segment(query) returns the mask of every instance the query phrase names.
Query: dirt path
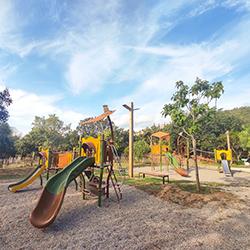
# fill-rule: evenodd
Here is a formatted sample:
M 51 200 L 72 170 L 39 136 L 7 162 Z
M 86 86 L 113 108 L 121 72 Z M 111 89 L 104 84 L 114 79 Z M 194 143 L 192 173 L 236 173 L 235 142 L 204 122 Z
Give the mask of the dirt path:
M 82 201 L 80 193 L 75 191 L 73 183 L 69 188 L 64 203 L 57 219 L 48 229 L 39 230 L 31 226 L 28 219 L 30 213 L 34 207 L 41 192 L 38 181 L 27 191 L 14 194 L 7 190 L 8 181 L 1 181 L 0 188 L 0 249 L 125 249 L 240 249 L 250 249 L 250 201 L 246 199 L 245 203 L 227 204 L 222 208 L 215 201 L 201 208 L 188 208 L 162 200 L 132 187 L 123 186 L 124 198 L 120 206 L 113 201 L 105 201 L 103 208 L 98 208 L 95 200 Z M 246 188 L 226 187 L 237 194 L 242 198 L 250 189 Z

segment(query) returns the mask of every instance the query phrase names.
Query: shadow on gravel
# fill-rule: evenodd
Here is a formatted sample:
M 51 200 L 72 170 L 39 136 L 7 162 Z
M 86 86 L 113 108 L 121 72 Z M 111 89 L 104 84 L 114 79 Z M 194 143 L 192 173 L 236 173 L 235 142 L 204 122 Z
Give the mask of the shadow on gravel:
M 237 187 L 250 187 L 250 183 L 249 178 L 241 177 L 234 177 L 232 178 L 234 179 L 230 178 L 224 180 L 229 183 L 230 186 Z
M 90 224 L 86 222 L 89 220 L 89 219 L 93 209 L 95 209 L 96 204 L 84 204 L 80 205 L 76 206 L 78 207 L 73 207 L 74 206 L 72 203 L 72 208 L 68 211 L 63 211 L 64 209 L 62 208 L 53 224 L 52 224 L 48 227 L 42 230 L 45 233 L 63 232 L 72 230 L 76 227 L 78 227 L 85 224 Z M 98 213 L 95 216 L 98 217 Z M 99 219 L 95 218 L 95 221 Z
M 52 224 L 47 228 L 43 229 L 43 233 L 47 233 L 64 232 L 72 230 L 76 227 L 80 227 L 83 225 L 91 225 L 91 223 L 98 223 L 98 221 L 101 221 L 105 214 L 110 212 L 109 208 L 113 210 L 115 209 L 119 210 L 121 208 L 125 210 L 128 210 L 141 200 L 145 199 L 148 195 L 144 191 L 136 190 L 136 192 L 142 192 L 142 194 L 138 200 L 138 196 L 133 195 L 134 188 L 126 189 L 126 193 L 120 203 L 119 205 L 115 199 L 114 193 L 111 197 L 111 199 L 103 199 L 102 207 L 99 208 L 97 205 L 97 200 L 93 199 L 87 200 L 77 204 L 72 203 L 71 209 L 67 203 L 65 207 L 62 203 L 62 208 L 53 224 Z M 64 204 L 69 202 L 70 197 L 66 197 L 66 200 L 64 200 Z

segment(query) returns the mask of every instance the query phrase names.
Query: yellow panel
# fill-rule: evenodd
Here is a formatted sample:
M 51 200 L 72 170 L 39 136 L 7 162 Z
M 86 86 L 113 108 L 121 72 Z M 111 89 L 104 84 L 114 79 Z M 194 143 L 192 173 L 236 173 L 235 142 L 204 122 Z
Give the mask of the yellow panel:
M 82 144 L 85 143 L 90 142 L 94 144 L 96 151 L 95 155 L 93 156 L 95 156 L 95 160 L 98 165 L 100 162 L 100 143 L 101 139 L 99 135 L 98 138 L 90 137 L 82 138 L 81 144 L 82 142 Z M 81 149 L 81 156 L 86 156 L 86 154 L 85 154 L 83 149 Z
M 49 149 L 45 149 L 41 147 L 39 147 L 38 151 L 39 149 L 39 152 L 43 153 L 46 158 L 45 166 L 47 170 L 49 167 Z
M 151 154 L 155 155 L 159 155 L 161 151 L 160 146 L 160 144 L 156 144 L 158 145 L 152 145 L 151 148 Z M 162 153 L 166 153 L 164 152 L 169 151 L 169 147 L 166 145 L 162 145 Z
M 222 160 L 221 158 L 221 154 L 225 154 L 226 156 L 226 160 L 231 161 L 232 161 L 232 151 L 230 150 L 215 150 L 215 160 L 218 161 Z

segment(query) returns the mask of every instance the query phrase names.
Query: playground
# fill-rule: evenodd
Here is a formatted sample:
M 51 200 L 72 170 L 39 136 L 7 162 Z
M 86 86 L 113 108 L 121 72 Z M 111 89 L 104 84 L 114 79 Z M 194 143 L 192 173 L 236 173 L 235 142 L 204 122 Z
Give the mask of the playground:
M 179 143 L 181 138 L 177 139 L 176 151 L 171 149 L 171 133 L 159 131 L 151 135 L 150 156 L 151 164 L 138 167 L 134 166 L 133 139 L 133 132 L 129 138 L 129 152 L 128 165 L 122 162 L 115 145 L 113 125 L 110 117 L 115 111 L 109 110 L 108 106 L 104 105 L 102 114 L 81 122 L 82 126 L 96 124 L 107 121 L 107 129 L 104 134 L 102 125 L 96 137 L 90 136 L 79 136 L 78 145 L 69 151 L 60 152 L 47 148 L 39 147 L 35 157 L 37 164 L 27 170 L 7 168 L 1 169 L 0 200 L 1 225 L 0 238 L 1 249 L 54 249 L 123 249 L 248 249 L 250 245 L 249 239 L 250 221 L 250 175 L 249 168 L 236 168 L 232 163 L 232 151 L 230 147 L 229 132 L 227 138 L 227 147 L 204 153 L 213 155 L 214 159 L 195 155 L 196 151 L 190 147 L 189 142 L 186 137 L 183 144 Z M 199 189 L 197 189 L 197 168 L 195 164 L 199 164 Z
M 233 180 L 226 180 L 213 170 L 204 170 L 209 178 L 229 184 L 219 188 L 234 195 L 234 199 L 221 196 L 219 200 L 214 200 L 201 207 L 193 207 L 180 205 L 168 200 L 157 197 L 130 185 L 123 185 L 123 198 L 120 204 L 114 203 L 115 193 L 111 193 L 111 200 L 105 200 L 103 206 L 99 208 L 94 199 L 82 200 L 80 191 L 76 193 L 74 183 L 70 184 L 60 214 L 55 222 L 49 227 L 39 231 L 29 223 L 28 217 L 42 191 L 38 179 L 33 185 L 22 192 L 10 194 L 7 190 L 8 185 L 14 180 L 7 180 L 1 181 L 0 190 L 1 209 L 1 218 L 0 245 L 1 249 L 40 249 L 44 248 L 71 249 L 123 249 L 222 249 L 249 249 L 250 209 L 250 173 L 244 172 L 236 172 Z M 203 179 L 203 170 L 201 170 L 201 178 Z

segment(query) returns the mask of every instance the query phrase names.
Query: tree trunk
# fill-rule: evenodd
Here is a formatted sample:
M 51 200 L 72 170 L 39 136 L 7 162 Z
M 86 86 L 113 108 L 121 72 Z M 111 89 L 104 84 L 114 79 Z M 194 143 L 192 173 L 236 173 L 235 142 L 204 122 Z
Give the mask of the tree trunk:
M 196 143 L 196 141 L 194 137 L 192 137 L 193 150 L 194 156 L 195 167 L 196 177 L 196 182 L 197 192 L 200 192 L 200 187 L 199 172 L 197 158 Z
M 186 163 L 187 167 L 187 171 L 189 172 L 189 160 L 190 156 L 189 147 L 189 140 L 187 137 L 186 142 L 187 143 L 186 150 L 187 159 Z

